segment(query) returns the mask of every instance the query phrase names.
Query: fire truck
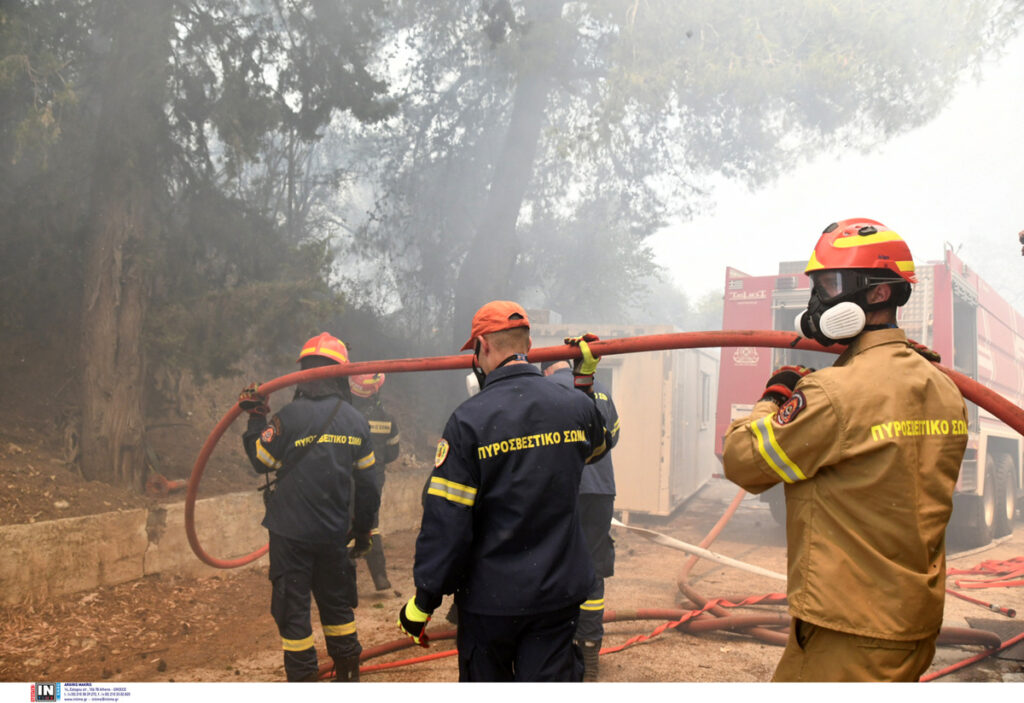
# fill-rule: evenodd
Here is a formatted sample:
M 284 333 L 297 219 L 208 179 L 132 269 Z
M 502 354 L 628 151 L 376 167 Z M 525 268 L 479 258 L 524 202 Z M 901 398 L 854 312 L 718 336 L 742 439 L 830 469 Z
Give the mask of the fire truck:
M 917 283 L 908 303 L 899 309 L 898 322 L 909 338 L 939 352 L 943 363 L 997 392 L 1020 407 L 1024 402 L 1024 317 L 960 259 L 947 244 L 942 261 L 931 261 L 916 268 Z M 968 401 L 969 441 L 954 495 L 954 507 L 948 535 L 951 543 L 964 547 L 978 546 L 1011 532 L 1018 507 L 1024 499 L 1024 438 L 989 413 Z M 781 262 L 775 275 L 752 276 L 730 267 L 726 271 L 722 329 L 767 329 L 795 331 L 794 322 L 809 300 L 809 279 L 803 272 L 806 262 Z M 723 436 L 731 420 L 749 413 L 774 368 L 791 364 L 817 368 L 832 365 L 837 355 L 806 350 L 742 347 L 722 350 L 716 418 L 716 453 L 721 460 Z M 761 500 L 767 502 L 776 521 L 784 525 L 785 505 L 781 484 L 760 495 Z

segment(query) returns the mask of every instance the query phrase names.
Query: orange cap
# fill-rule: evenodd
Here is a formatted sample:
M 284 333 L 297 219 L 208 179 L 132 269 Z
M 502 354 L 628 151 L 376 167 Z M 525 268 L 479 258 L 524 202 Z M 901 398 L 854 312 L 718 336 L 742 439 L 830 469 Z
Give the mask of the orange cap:
M 481 307 L 473 317 L 471 334 L 467 342 L 462 346 L 461 350 L 473 349 L 476 337 L 513 328 L 525 327 L 529 328 L 530 324 L 525 311 L 519 304 L 511 301 L 499 301 L 490 302 Z
M 379 373 L 354 375 L 349 377 L 350 390 L 357 396 L 364 398 L 369 398 L 379 391 L 385 380 L 385 374 Z

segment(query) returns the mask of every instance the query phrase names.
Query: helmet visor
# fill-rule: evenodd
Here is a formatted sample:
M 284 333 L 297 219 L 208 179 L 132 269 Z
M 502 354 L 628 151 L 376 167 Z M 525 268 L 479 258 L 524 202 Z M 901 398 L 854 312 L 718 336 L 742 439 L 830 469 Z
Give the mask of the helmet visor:
M 873 274 L 869 271 L 850 269 L 817 270 L 809 274 L 812 289 L 824 303 L 839 297 L 851 295 L 861 290 L 884 283 L 898 283 L 900 279 L 890 276 Z

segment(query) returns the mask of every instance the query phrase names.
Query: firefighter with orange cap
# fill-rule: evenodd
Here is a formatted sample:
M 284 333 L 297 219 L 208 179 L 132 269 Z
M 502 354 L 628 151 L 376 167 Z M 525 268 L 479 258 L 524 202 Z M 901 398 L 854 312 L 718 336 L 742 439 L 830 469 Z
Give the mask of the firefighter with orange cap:
M 397 423 L 391 414 L 386 411 L 381 400 L 380 390 L 385 381 L 385 373 L 353 375 L 349 379 L 354 406 L 369 422 L 379 489 L 382 495 L 385 478 L 385 466 L 398 458 L 400 445 L 400 435 Z M 376 590 L 381 591 L 391 587 L 386 571 L 386 563 L 379 526 L 379 510 L 374 519 L 371 535 L 371 548 L 364 556 Z
M 909 300 L 915 280 L 912 254 L 901 237 L 877 221 L 857 217 L 832 224 L 822 234 L 805 269 L 812 286 L 807 308 L 796 321 L 800 333 L 826 346 L 846 345 L 833 367 L 817 370 L 786 366 L 773 372 L 751 414 L 730 424 L 724 443 L 723 466 L 727 478 L 754 494 L 780 483 L 785 484 L 789 611 L 792 618 L 789 640 L 773 676 L 774 681 L 917 681 L 932 661 L 943 616 L 945 579 L 945 531 L 952 509 L 952 498 L 967 440 L 967 415 L 964 400 L 956 385 L 934 363 L 939 355 L 911 341 L 897 325 L 897 309 Z
M 360 646 L 353 613 L 357 604 L 356 571 L 352 557 L 364 554 L 370 547 L 370 531 L 379 506 L 379 494 L 369 422 L 351 404 L 348 378 L 328 376 L 298 383 L 293 400 L 268 420 L 269 404 L 255 383 L 242 390 L 237 404 L 250 415 L 243 437 L 243 446 L 256 472 L 275 475 L 265 494 L 266 510 L 262 524 L 269 532 L 269 577 L 272 583 L 271 611 L 282 639 L 285 672 L 289 681 L 317 681 L 319 670 L 311 623 L 311 594 L 316 601 L 328 653 L 333 660 L 337 681 L 358 681 Z M 300 350 L 299 361 L 302 371 L 349 363 L 347 348 L 342 341 L 325 332 L 310 339 Z M 352 536 L 356 543 L 351 554 L 346 546 Z
M 593 586 L 594 572 L 577 511 L 579 487 L 585 464 L 601 459 L 609 446 L 604 421 L 592 395 L 593 375 L 598 362 L 587 343 L 597 338 L 587 335 L 566 341 L 579 347 L 582 357 L 575 363 L 575 389 L 548 382 L 526 356 L 531 346 L 529 322 L 525 309 L 512 301 L 494 301 L 481 307 L 473 318 L 471 335 L 462 350 L 473 350 L 473 366 L 481 391 L 466 400 L 450 415 L 437 448 L 415 552 L 413 577 L 417 593 L 399 611 L 398 626 L 423 647 L 428 645 L 426 625 L 445 594 L 453 594 L 458 611 L 457 643 L 460 681 L 581 681 L 583 673 L 582 656 L 572 642 L 581 606 Z

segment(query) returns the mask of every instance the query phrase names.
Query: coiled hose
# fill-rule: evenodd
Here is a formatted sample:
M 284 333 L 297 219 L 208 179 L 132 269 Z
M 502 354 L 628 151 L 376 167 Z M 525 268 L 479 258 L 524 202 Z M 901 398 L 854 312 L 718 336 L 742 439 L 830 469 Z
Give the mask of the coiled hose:
M 838 352 L 805 338 L 787 332 L 746 330 L 748 331 L 689 332 L 640 336 L 592 342 L 590 346 L 594 356 L 677 349 L 724 347 L 796 348 L 814 351 Z M 464 369 L 471 366 L 471 355 L 358 362 L 299 371 L 282 376 L 260 386 L 259 392 L 264 395 L 295 384 L 320 379 L 374 372 L 390 373 Z M 221 559 L 211 556 L 202 548 L 195 530 L 195 504 L 202 475 L 211 454 L 223 435 L 242 411 L 236 403 L 220 420 L 203 445 L 194 465 L 188 482 L 185 505 L 185 529 L 190 546 L 201 561 L 216 568 L 235 568 L 252 562 L 267 553 L 267 544 L 245 556 L 233 559 Z M 959 372 L 936 363 L 935 365 L 952 379 L 966 399 L 985 409 L 1024 436 L 1024 411 L 999 394 Z M 532 362 L 580 358 L 580 351 L 576 346 L 561 345 L 534 349 L 527 358 Z M 691 556 L 677 581 L 680 591 L 703 609 L 710 603 L 688 585 L 688 572 L 697 559 Z M 743 621 L 748 633 L 776 643 L 785 636 L 754 621 Z M 738 495 L 727 513 L 703 541 L 710 544 L 731 515 L 742 496 Z M 709 611 L 720 620 L 727 616 L 716 602 L 711 602 Z

